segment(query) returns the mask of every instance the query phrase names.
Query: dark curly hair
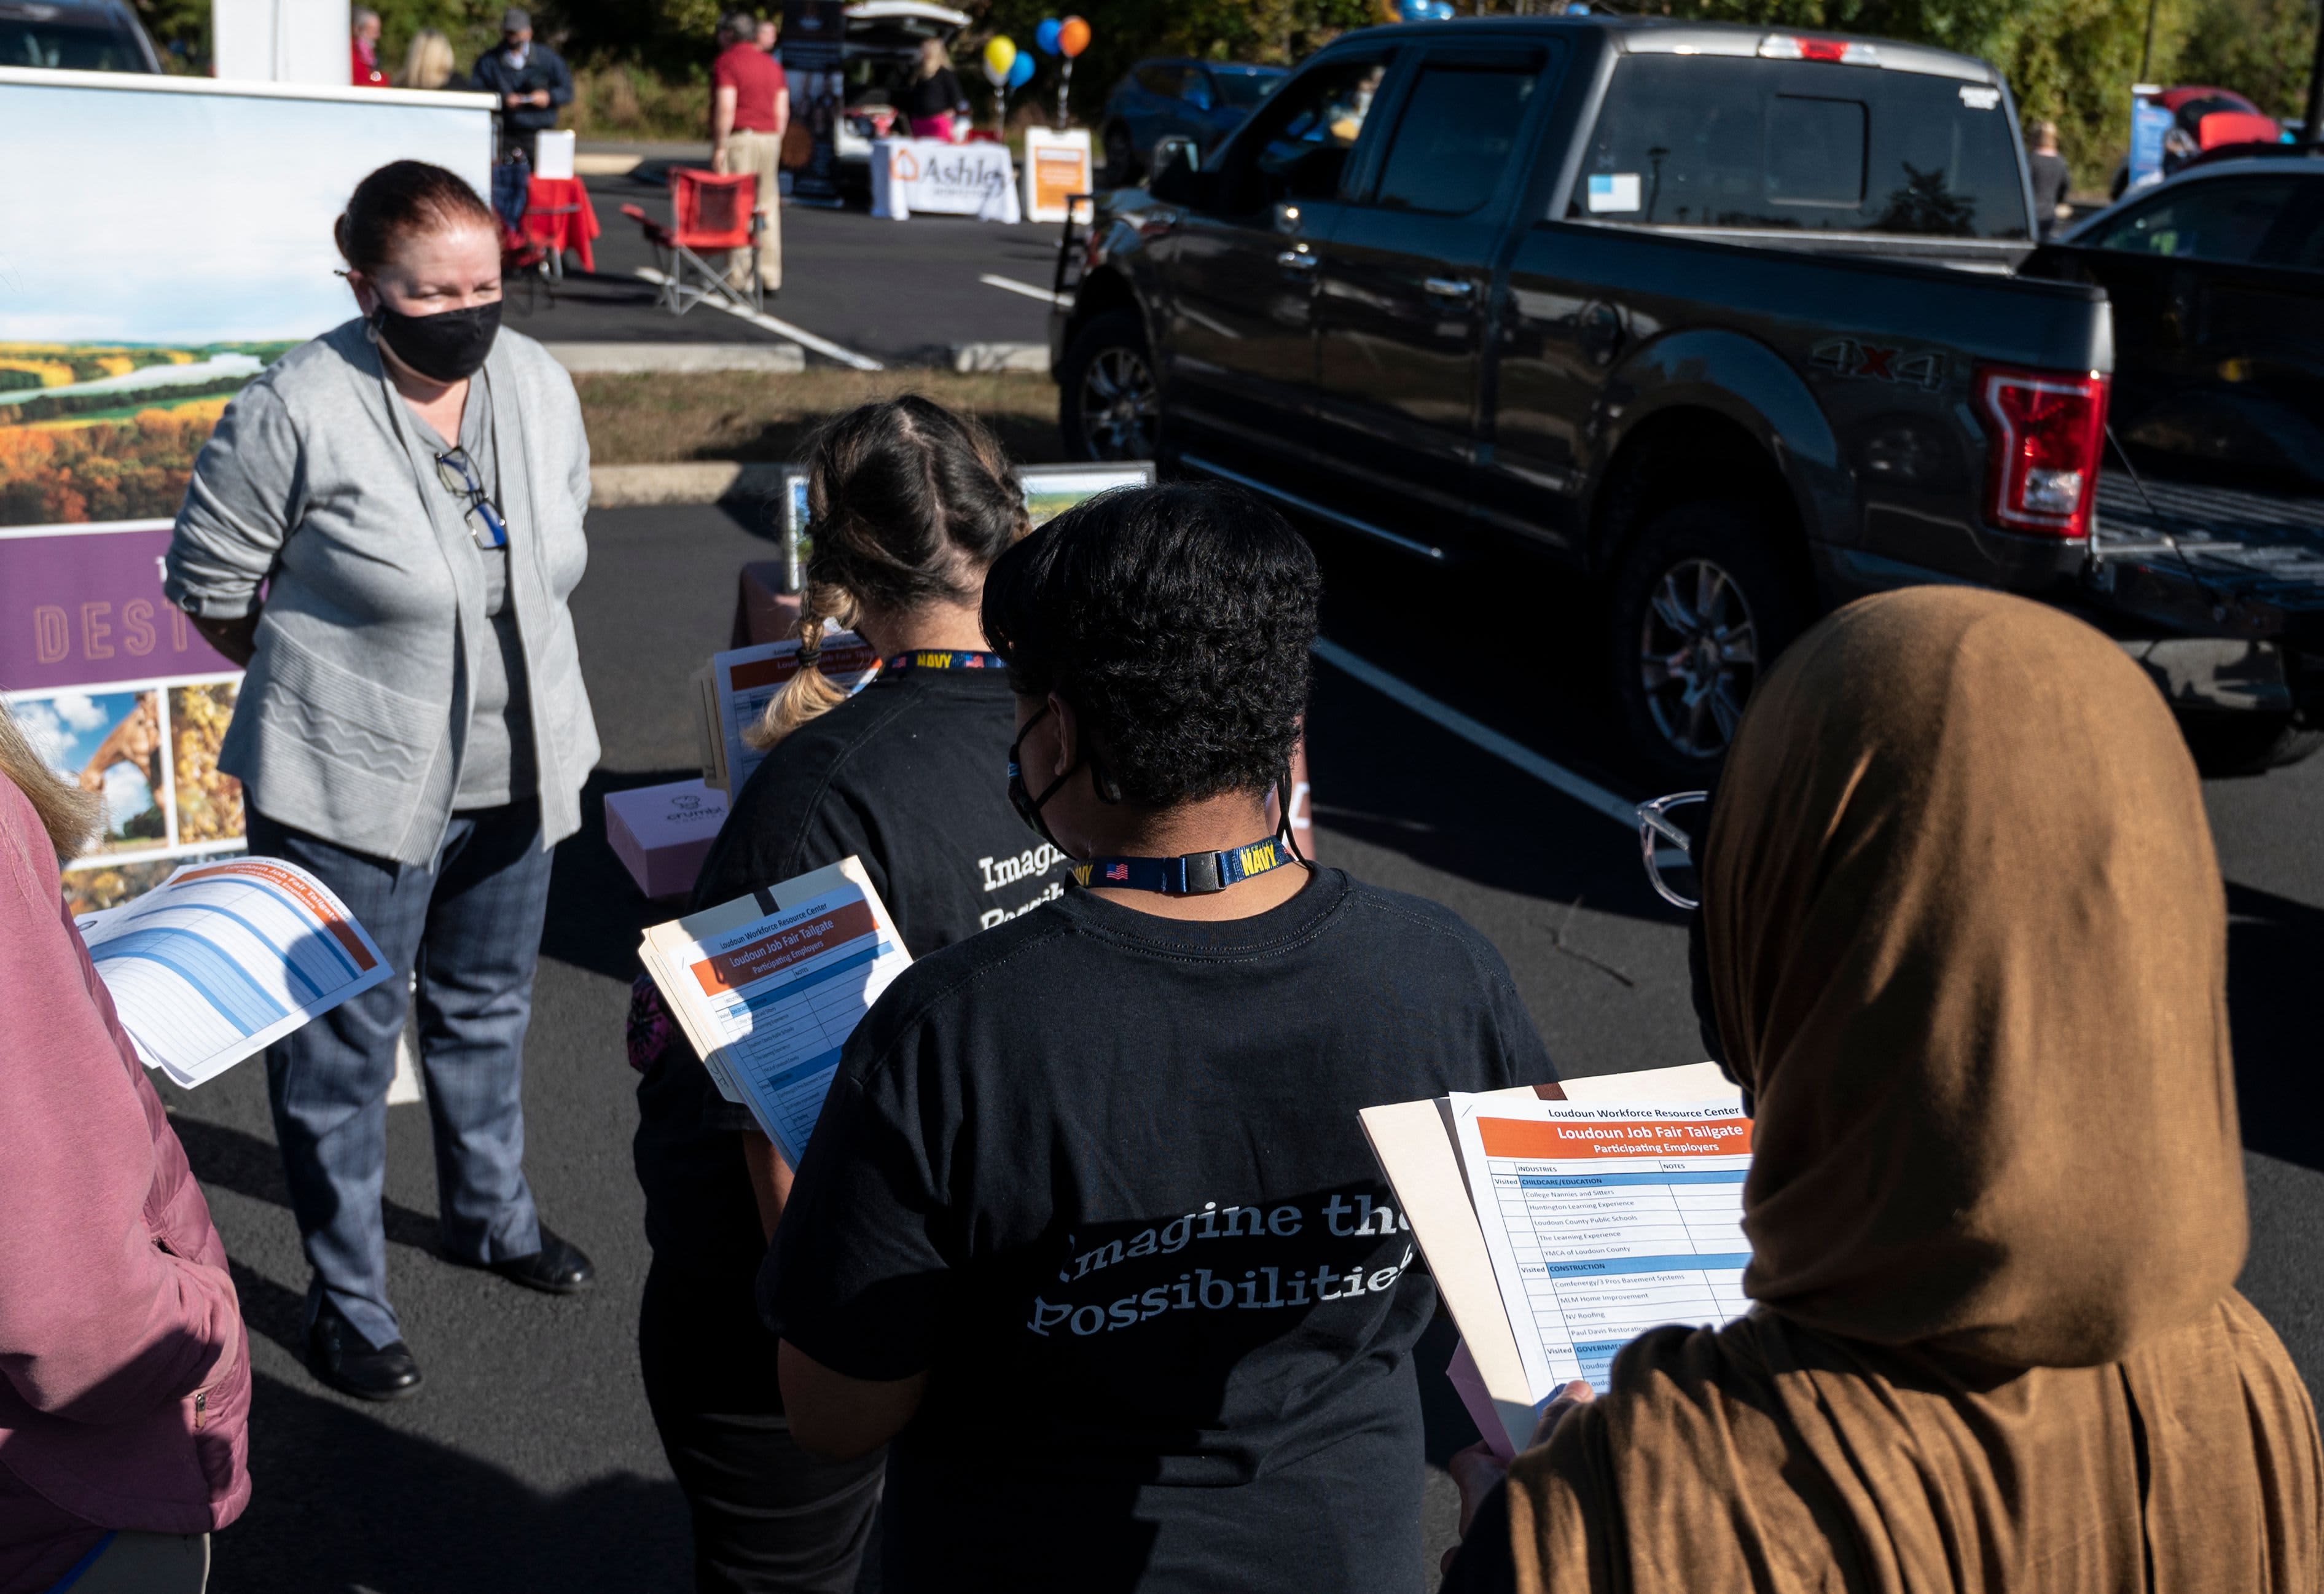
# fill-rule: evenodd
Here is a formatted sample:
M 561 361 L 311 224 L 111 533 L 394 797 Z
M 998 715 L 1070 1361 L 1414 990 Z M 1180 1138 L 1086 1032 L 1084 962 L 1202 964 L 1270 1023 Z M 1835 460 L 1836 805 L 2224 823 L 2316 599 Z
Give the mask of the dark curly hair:
M 1322 578 L 1311 548 L 1277 513 L 1250 494 L 1220 484 L 1175 484 L 1111 492 L 1067 511 L 1001 556 L 988 576 L 982 604 L 982 627 L 1021 696 L 1057 694 L 1074 708 L 1093 753 L 1130 802 L 1158 807 L 1272 786 L 1287 768 L 1306 703 Z

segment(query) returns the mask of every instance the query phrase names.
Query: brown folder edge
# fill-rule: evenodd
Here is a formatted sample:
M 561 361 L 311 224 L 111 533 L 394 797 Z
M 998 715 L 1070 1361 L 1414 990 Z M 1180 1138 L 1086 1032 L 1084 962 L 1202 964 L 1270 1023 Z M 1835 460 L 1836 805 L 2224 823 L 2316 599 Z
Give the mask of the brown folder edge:
M 1367 1138 L 1502 1420 L 1512 1450 L 1522 1450 L 1529 1442 L 1536 1418 L 1520 1356 L 1450 1130 L 1450 1104 L 1441 1100 L 1426 1100 L 1362 1109 L 1359 1115 Z

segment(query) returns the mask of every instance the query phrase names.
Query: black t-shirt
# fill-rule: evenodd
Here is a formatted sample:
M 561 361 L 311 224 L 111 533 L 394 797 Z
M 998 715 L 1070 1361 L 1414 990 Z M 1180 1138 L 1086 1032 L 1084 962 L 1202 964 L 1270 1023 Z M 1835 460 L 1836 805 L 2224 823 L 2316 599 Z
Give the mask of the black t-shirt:
M 924 118 L 954 112 L 961 106 L 964 99 L 957 75 L 950 68 L 945 68 L 907 88 L 905 107 L 908 116 Z
M 853 854 L 860 857 L 910 954 L 923 957 L 1060 893 L 1065 861 L 1025 827 L 1006 797 L 1006 760 L 1013 732 L 1013 700 L 1003 671 L 914 669 L 885 676 L 783 740 L 747 780 L 699 873 L 687 911 L 715 906 Z M 669 1042 L 639 1084 L 641 1120 L 632 1143 L 635 1166 L 647 1199 L 647 1236 L 659 1259 L 695 1270 L 736 1274 L 745 1290 L 766 1248 L 736 1134 L 754 1126 L 747 1109 L 725 1101 L 682 1034 Z
M 2028 156 L 2029 173 L 2034 200 L 2037 236 L 2047 237 L 2061 224 L 2055 210 L 2065 202 L 2070 185 L 2070 170 L 2061 156 L 2053 152 L 2037 152 Z
M 1418 1589 L 1423 1436 L 1409 1350 L 1432 1314 L 1434 1295 L 1356 1119 L 1364 1106 L 1553 1080 L 1555 1072 L 1496 951 L 1450 910 L 1319 870 L 1287 904 L 1222 924 L 1162 918 L 1080 891 L 917 963 L 891 986 L 850 1040 L 759 1285 L 768 1322 L 817 1362 L 860 1379 L 931 1374 L 922 1411 L 890 1449 L 882 1576 L 893 1594 L 939 1589 L 1355 1591 Z

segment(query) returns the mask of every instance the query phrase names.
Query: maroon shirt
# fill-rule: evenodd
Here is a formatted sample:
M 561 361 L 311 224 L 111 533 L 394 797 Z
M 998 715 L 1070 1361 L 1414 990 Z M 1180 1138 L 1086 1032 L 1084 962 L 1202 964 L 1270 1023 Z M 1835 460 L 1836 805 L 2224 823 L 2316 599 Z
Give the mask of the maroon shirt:
M 0 775 L 0 991 L 6 995 L 10 1027 L 0 1052 L 0 1590 L 45 1589 L 110 1528 L 198 1534 L 230 1524 L 247 1504 L 246 1432 L 250 1384 L 248 1344 L 224 1248 L 179 1142 L 61 898 L 57 859 L 27 797 Z
M 713 90 L 730 87 L 737 90 L 733 129 L 770 134 L 776 131 L 776 100 L 787 88 L 787 77 L 779 62 L 751 42 L 742 41 L 731 45 L 715 60 L 712 73 Z

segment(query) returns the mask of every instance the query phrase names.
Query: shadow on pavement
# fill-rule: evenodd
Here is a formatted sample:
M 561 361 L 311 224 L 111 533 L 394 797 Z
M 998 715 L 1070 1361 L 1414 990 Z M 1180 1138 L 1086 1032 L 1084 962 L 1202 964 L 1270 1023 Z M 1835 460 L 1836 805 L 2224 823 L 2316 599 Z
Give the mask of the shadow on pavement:
M 2317 1043 L 2313 1014 L 2301 1003 L 2286 1000 L 2287 993 L 2305 990 L 2324 961 L 2324 910 L 2232 881 L 2226 886 L 2229 917 L 2228 1003 L 2234 1040 L 2239 1113 L 2245 1147 L 2312 1170 L 2324 1171 L 2324 1147 L 2311 1128 L 2324 1096 L 2316 1063 Z
M 601 769 L 592 773 L 582 792 L 582 830 L 558 845 L 553 864 L 541 955 L 628 983 L 640 972 L 636 946 L 645 926 L 674 917 L 680 902 L 650 903 L 643 898 L 605 836 L 604 798 L 608 793 L 699 778 L 698 768 L 619 773 Z
M 173 1114 L 171 1120 L 197 1178 L 207 1187 L 220 1187 L 289 1211 L 290 1203 L 279 1151 L 272 1140 L 181 1112 Z M 383 1199 L 384 1230 L 387 1241 L 433 1252 L 440 1231 L 435 1216 Z
M 675 1485 L 618 1473 L 550 1497 L 458 1451 L 395 1430 L 351 1405 L 260 1374 L 254 1384 L 250 1466 L 254 1486 L 250 1511 L 214 1541 L 213 1593 L 351 1590 L 392 1594 L 450 1588 L 509 1589 L 669 1588 L 687 1558 L 684 1506 Z M 236 1282 L 254 1325 L 277 1304 L 253 1296 L 253 1280 L 237 1267 Z

